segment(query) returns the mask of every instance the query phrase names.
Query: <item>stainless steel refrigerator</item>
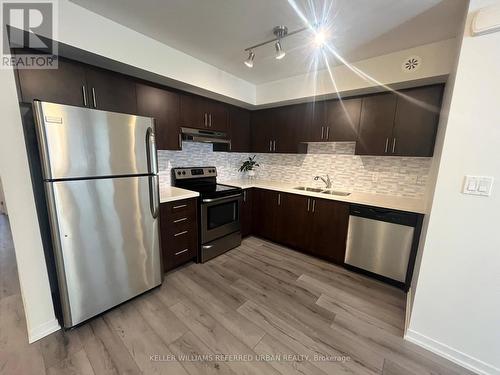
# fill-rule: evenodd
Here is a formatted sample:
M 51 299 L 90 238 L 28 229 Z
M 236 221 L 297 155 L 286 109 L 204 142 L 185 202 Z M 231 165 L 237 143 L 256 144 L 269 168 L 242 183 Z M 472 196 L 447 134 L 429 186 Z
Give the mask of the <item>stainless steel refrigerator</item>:
M 157 161 L 154 132 L 154 120 L 149 118 L 44 102 L 34 101 L 34 109 L 51 230 L 63 316 L 64 327 L 72 327 L 112 307 L 161 284 L 162 278 L 160 261 L 158 216 L 159 204 Z

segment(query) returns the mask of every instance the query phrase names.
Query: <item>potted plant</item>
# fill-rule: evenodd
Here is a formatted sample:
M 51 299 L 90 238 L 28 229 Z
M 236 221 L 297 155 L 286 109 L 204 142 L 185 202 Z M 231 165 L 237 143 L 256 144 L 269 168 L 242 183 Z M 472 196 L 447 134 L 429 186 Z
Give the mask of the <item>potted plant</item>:
M 256 155 L 252 156 L 254 157 L 248 157 L 248 159 L 243 162 L 239 169 L 240 172 L 247 172 L 248 177 L 251 178 L 255 176 L 255 172 L 254 168 L 259 166 L 259 165 L 255 160 Z

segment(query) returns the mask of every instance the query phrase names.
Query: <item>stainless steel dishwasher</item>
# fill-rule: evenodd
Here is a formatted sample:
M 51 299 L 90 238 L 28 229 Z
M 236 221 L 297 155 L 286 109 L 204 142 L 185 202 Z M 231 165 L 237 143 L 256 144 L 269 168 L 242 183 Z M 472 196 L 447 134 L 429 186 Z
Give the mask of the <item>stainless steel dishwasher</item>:
M 370 274 L 379 276 L 383 279 L 407 290 L 411 279 L 421 225 L 422 215 L 406 212 L 356 205 L 352 205 L 350 209 L 349 224 L 345 258 L 345 264 L 359 270 L 365 271 Z

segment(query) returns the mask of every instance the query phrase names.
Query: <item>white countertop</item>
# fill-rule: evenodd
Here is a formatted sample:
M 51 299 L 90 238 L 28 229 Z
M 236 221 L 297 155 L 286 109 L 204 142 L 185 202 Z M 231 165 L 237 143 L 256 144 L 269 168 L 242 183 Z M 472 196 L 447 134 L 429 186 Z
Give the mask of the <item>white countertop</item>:
M 372 206 L 377 207 L 386 208 L 417 213 L 426 214 L 428 205 L 426 199 L 413 198 L 370 193 L 354 192 L 347 196 L 340 196 L 311 192 L 297 190 L 293 188 L 302 184 L 294 184 L 274 181 L 241 179 L 243 180 L 234 180 L 219 182 L 225 184 L 240 187 L 244 189 L 251 188 L 260 188 L 308 196 L 325 199 Z
M 184 199 L 195 198 L 199 196 L 200 193 L 180 188 L 169 186 L 165 186 L 167 187 L 160 188 L 160 202 L 163 203 L 175 201 Z

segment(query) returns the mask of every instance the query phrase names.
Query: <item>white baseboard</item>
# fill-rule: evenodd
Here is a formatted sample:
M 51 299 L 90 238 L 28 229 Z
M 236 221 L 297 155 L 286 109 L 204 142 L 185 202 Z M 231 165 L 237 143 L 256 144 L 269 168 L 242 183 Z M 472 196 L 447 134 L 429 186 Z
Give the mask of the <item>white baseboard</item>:
M 428 350 L 453 362 L 465 368 L 482 375 L 500 375 L 500 369 L 476 358 L 472 357 L 449 346 L 419 333 L 411 329 L 407 329 L 404 339 L 405 339 Z
M 406 335 L 408 329 L 409 329 L 411 314 L 412 304 L 411 306 L 412 298 L 412 289 L 410 288 L 407 293 L 406 296 L 406 303 L 405 316 L 404 331 L 404 335 Z
M 55 319 L 44 323 L 33 329 L 31 329 L 28 333 L 28 339 L 30 344 L 60 329 L 61 328 L 57 320 Z

